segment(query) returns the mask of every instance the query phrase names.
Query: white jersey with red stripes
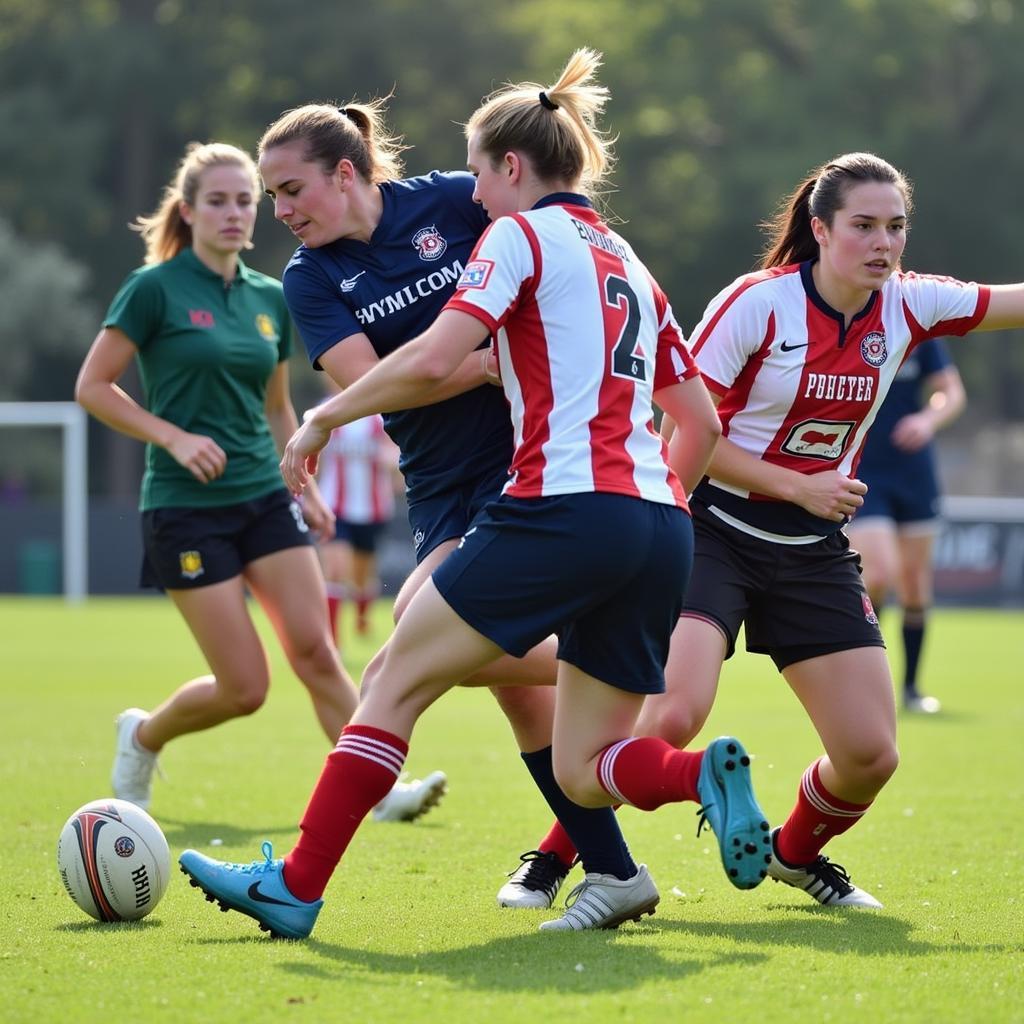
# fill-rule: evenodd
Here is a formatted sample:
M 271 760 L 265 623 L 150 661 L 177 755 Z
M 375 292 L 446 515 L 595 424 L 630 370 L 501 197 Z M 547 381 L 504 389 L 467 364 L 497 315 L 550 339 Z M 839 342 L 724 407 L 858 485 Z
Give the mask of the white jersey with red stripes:
M 609 229 L 583 196 L 562 194 L 546 197 L 530 211 L 498 218 L 482 236 L 446 308 L 461 310 L 483 321 L 494 336 L 502 383 L 511 408 L 516 446 L 505 494 L 523 498 L 590 492 L 620 493 L 686 508 L 681 485 L 666 463 L 667 451 L 653 424 L 652 394 L 659 389 L 697 375 L 666 297 L 627 242 Z
M 374 415 L 335 428 L 320 457 L 319 488 L 324 499 L 339 520 L 356 524 L 379 523 L 389 521 L 394 512 L 394 475 L 397 464 L 397 449 L 384 430 L 382 417 Z
M 990 297 L 987 287 L 938 276 L 896 272 L 846 326 L 843 317 L 823 300 L 814 285 L 811 262 L 768 269 L 740 277 L 713 299 L 691 337 L 691 352 L 707 385 L 721 400 L 718 407 L 725 437 L 764 461 L 806 474 L 835 469 L 853 478 L 867 433 L 905 357 L 924 339 L 944 335 L 962 335 L 974 329 L 984 317 Z M 819 536 L 837 527 L 782 502 L 790 512 L 780 517 L 754 503 L 773 500 L 712 478 L 702 485 L 701 496 L 706 499 L 708 483 L 720 508 L 746 522 L 801 522 Z M 745 509 L 722 494 L 742 499 Z

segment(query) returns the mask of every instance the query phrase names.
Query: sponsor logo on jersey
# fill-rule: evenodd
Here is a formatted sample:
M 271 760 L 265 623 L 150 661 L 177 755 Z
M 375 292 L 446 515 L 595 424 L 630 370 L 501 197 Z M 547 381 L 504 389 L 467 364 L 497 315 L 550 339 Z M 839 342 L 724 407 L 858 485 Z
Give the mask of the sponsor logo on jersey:
M 458 281 L 464 269 L 460 261 L 456 260 L 451 264 L 433 271 L 409 285 L 378 300 L 368 303 L 355 311 L 356 318 L 363 324 L 369 324 L 401 310 L 423 298 L 429 298 L 436 292 L 449 288 Z
M 883 332 L 870 332 L 861 340 L 861 355 L 865 362 L 876 368 L 882 366 L 887 358 L 886 338 Z
M 469 262 L 459 279 L 457 289 L 481 289 L 485 287 L 494 266 L 494 261 L 486 259 L 476 259 Z
M 855 421 L 806 420 L 793 427 L 781 449 L 788 454 L 827 461 L 833 461 L 842 455 L 845 445 L 855 426 Z
M 865 375 L 823 374 L 811 372 L 807 376 L 807 380 L 803 397 L 829 401 L 870 402 L 874 399 L 875 378 Z
M 268 314 L 260 313 L 255 317 L 255 323 L 258 331 L 262 338 L 269 343 L 275 343 L 279 341 L 280 337 L 277 327 L 274 321 Z
M 421 228 L 412 238 L 412 244 L 416 248 L 421 259 L 429 261 L 434 261 L 441 257 L 447 248 L 447 242 L 434 226 Z
M 339 282 L 340 290 L 344 293 L 351 293 L 355 288 L 359 278 L 367 272 L 364 270 L 359 272 L 351 278 L 346 278 Z
M 795 350 L 808 347 L 809 342 L 797 343 L 790 343 L 787 338 L 781 342 L 780 351 L 788 353 Z
M 204 569 L 201 556 L 199 552 L 194 550 L 179 552 L 179 562 L 181 574 L 183 578 L 194 580 L 204 573 Z
M 195 327 L 208 328 L 213 328 L 215 324 L 212 312 L 200 309 L 190 309 L 189 314 L 191 325 Z

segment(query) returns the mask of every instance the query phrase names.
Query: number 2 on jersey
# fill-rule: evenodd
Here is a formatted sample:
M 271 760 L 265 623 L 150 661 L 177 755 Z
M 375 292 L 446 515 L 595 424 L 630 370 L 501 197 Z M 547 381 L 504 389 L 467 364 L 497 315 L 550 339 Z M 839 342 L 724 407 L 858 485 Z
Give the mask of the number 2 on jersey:
M 612 375 L 619 377 L 625 377 L 640 381 L 647 381 L 646 362 L 642 354 L 638 354 L 636 350 L 641 320 L 639 301 L 637 295 L 625 278 L 615 275 L 609 275 L 605 280 L 605 300 L 607 304 L 621 310 L 625 305 L 626 319 L 612 353 Z

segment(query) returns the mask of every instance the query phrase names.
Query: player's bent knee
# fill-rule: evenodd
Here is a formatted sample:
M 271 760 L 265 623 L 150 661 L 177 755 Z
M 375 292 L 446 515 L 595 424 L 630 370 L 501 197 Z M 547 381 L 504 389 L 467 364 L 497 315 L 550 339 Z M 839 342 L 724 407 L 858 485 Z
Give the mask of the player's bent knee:
M 658 708 L 643 734 L 656 736 L 679 748 L 685 748 L 700 731 L 708 716 L 708 710 L 682 705 L 669 705 Z

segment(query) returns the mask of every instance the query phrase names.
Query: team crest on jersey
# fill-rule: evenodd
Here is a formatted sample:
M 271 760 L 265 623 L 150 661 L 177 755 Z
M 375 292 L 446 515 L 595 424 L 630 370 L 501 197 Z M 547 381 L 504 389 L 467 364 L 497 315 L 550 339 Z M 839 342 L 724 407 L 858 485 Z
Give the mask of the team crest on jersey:
M 255 322 L 257 329 L 262 338 L 269 343 L 276 343 L 279 339 L 279 334 L 274 321 L 268 314 L 262 313 L 256 315 Z
M 876 614 L 869 596 L 865 593 L 862 593 L 862 603 L 865 619 L 869 624 L 878 625 L 879 620 Z
M 194 550 L 179 553 L 179 563 L 182 577 L 187 579 L 194 580 L 204 573 L 204 569 L 201 556 L 199 552 Z
M 421 259 L 428 261 L 434 261 L 441 257 L 447 248 L 447 242 L 434 226 L 421 228 L 412 238 L 412 244 L 416 248 Z
M 805 420 L 792 428 L 781 450 L 795 456 L 831 461 L 839 458 L 842 454 L 848 439 L 855 426 L 855 421 L 835 421 Z
M 485 287 L 494 266 L 494 261 L 486 259 L 475 259 L 468 263 L 458 281 L 457 289 L 481 289 Z
M 865 362 L 876 368 L 883 365 L 887 357 L 886 339 L 883 332 L 870 332 L 861 340 L 861 355 Z

